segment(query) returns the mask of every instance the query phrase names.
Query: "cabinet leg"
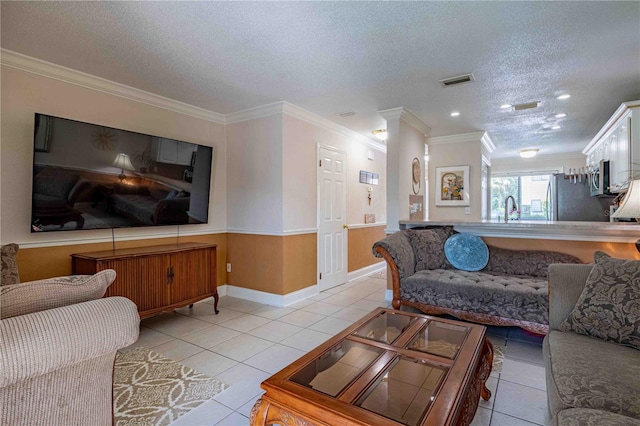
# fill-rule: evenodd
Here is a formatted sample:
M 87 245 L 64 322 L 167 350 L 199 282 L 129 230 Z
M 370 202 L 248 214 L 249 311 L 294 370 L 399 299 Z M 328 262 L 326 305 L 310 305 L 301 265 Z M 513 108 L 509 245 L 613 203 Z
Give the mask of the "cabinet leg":
M 190 304 L 189 307 L 191 310 L 193 308 L 194 304 Z
M 219 297 L 216 291 L 216 294 L 214 296 L 214 311 L 216 315 L 219 313 L 218 306 Z

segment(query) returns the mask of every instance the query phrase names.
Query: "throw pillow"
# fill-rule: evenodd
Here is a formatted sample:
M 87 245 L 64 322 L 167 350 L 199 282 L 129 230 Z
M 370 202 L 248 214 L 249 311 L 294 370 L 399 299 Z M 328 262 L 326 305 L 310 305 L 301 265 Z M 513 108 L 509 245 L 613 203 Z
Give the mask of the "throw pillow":
M 432 229 L 420 230 L 413 230 L 409 229 L 407 233 L 410 243 L 414 251 L 416 263 L 415 268 L 416 271 L 445 268 L 444 242 L 437 231 Z
M 53 278 L 0 287 L 0 318 L 3 319 L 78 303 L 101 298 L 110 284 L 115 280 L 116 274 L 114 270 L 108 269 L 92 275 L 79 275 Z
M 444 244 L 444 252 L 447 259 L 455 268 L 466 271 L 478 271 L 482 269 L 487 265 L 489 258 L 489 251 L 487 246 L 481 238 L 475 235 L 466 233 L 459 233 L 449 237 Z
M 614 258 L 602 252 L 596 252 L 594 256 L 595 264 L 587 279 L 584 289 L 570 315 L 558 328 L 562 331 L 572 331 L 579 334 L 591 336 L 640 349 L 640 261 Z
M 16 259 L 19 245 L 11 243 L 13 244 L 2 245 L 0 249 L 0 254 L 1 280 L 0 285 L 4 286 L 8 285 L 12 285 L 20 283 L 19 273 Z

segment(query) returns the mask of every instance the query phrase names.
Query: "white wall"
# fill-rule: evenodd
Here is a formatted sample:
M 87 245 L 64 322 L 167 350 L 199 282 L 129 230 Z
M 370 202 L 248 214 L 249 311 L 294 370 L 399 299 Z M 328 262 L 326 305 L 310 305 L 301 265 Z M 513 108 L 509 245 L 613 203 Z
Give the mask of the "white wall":
M 385 223 L 386 219 L 386 157 L 385 153 L 346 136 L 297 118 L 283 114 L 284 177 L 283 187 L 284 199 L 284 229 L 290 231 L 317 227 L 317 150 L 318 144 L 339 149 L 347 154 L 347 221 L 349 225 L 364 224 L 364 213 L 375 213 L 377 223 Z M 379 184 L 374 186 L 360 183 L 359 178 L 360 169 L 379 174 L 380 178 Z M 368 204 L 367 191 L 368 186 L 373 186 L 371 206 Z M 373 151 L 374 160 L 368 160 L 367 151 Z
M 460 142 L 441 143 L 442 139 L 433 138 L 426 141 L 429 147 L 429 191 L 431 195 L 429 201 L 429 220 L 474 221 L 481 221 L 482 211 L 482 190 L 481 185 L 482 145 L 479 138 L 471 139 L 464 139 Z M 470 203 L 470 215 L 465 215 L 465 206 L 435 206 L 435 199 L 440 193 L 439 183 L 436 175 L 438 167 L 463 166 L 470 166 L 470 180 L 464 185 L 469 189 Z
M 278 113 L 263 117 L 227 125 L 227 205 L 228 229 L 237 232 L 252 232 L 270 234 L 280 234 L 283 230 L 283 157 L 282 134 L 282 115 Z
M 36 112 L 142 133 L 150 134 L 214 147 L 215 151 L 211 182 L 209 224 L 182 226 L 179 233 L 207 233 L 226 229 L 226 153 L 224 125 L 171 111 L 128 99 L 3 66 L 1 72 L 1 101 L 0 184 L 2 200 L 0 211 L 0 241 L 4 244 L 13 242 L 26 246 L 32 245 L 69 244 L 111 238 L 111 230 L 81 231 L 69 231 L 62 233 L 30 233 L 31 186 L 32 178 L 34 116 Z M 116 231 L 117 238 L 131 238 L 162 235 L 177 232 L 174 226 L 154 228 L 138 228 Z

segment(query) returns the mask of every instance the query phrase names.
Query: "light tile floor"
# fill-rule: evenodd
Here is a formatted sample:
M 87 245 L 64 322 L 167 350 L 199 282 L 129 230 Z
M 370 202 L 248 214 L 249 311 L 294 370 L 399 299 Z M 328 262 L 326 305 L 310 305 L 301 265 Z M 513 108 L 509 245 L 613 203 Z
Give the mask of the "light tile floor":
M 248 426 L 251 408 L 262 393 L 259 383 L 379 306 L 389 306 L 384 299 L 386 280 L 374 274 L 326 291 L 285 308 L 276 307 L 226 296 L 220 298 L 218 315 L 213 315 L 213 300 L 209 299 L 194 305 L 193 309 L 186 308 L 142 321 L 140 339 L 131 347 L 144 346 L 193 368 L 198 371 L 226 382 L 230 387 L 214 398 L 181 417 L 171 425 Z M 505 358 L 501 373 L 493 372 L 488 382 L 493 397 L 488 401 L 481 401 L 472 426 L 493 426 L 548 425 L 550 421 L 547 406 L 544 370 L 540 338 L 530 336 L 516 328 L 489 327 L 489 336 L 494 343 L 505 345 Z

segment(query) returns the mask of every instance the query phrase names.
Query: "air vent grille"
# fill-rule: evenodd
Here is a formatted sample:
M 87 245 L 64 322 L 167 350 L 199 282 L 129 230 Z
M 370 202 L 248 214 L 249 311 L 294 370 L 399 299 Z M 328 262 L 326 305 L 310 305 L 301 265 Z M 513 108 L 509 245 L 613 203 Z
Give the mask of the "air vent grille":
M 537 108 L 539 103 L 538 101 L 536 101 L 532 102 L 519 104 L 513 106 L 513 109 L 518 111 L 520 110 L 524 110 L 528 109 Z
M 475 79 L 472 73 L 462 75 L 439 80 L 439 83 L 444 87 L 449 87 L 453 86 L 467 83 L 475 81 Z

